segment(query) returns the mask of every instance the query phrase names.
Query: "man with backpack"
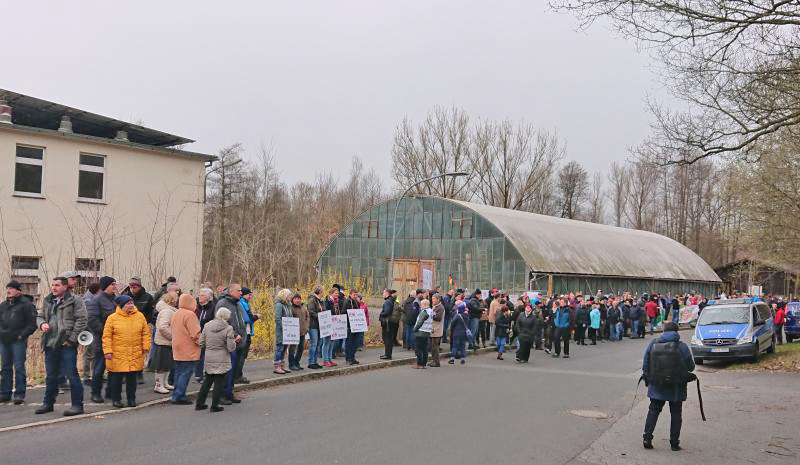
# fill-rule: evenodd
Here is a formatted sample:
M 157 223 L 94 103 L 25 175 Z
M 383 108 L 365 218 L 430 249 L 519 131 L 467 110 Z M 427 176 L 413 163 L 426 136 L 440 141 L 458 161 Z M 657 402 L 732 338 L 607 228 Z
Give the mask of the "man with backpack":
M 645 449 L 652 449 L 653 433 L 660 413 L 665 403 L 669 402 L 671 418 L 670 431 L 670 444 L 673 451 L 681 450 L 679 443 L 680 432 L 682 421 L 682 402 L 687 399 L 687 383 L 695 378 L 692 372 L 695 366 L 693 358 L 687 345 L 680 341 L 677 324 L 672 322 L 664 323 L 664 332 L 659 338 L 650 343 L 644 355 L 643 366 L 643 377 L 648 387 L 648 395 L 650 403 L 643 436 L 643 445 Z

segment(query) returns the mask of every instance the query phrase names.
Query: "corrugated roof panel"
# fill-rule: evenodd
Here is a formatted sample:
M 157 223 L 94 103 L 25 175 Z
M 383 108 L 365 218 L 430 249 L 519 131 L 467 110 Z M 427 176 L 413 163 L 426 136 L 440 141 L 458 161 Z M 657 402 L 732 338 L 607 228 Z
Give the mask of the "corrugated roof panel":
M 720 282 L 720 278 L 704 260 L 684 245 L 656 233 L 566 219 L 454 200 L 447 200 L 472 210 L 493 224 L 507 236 L 533 271 L 538 272 L 589 275 L 614 276 L 676 280 Z

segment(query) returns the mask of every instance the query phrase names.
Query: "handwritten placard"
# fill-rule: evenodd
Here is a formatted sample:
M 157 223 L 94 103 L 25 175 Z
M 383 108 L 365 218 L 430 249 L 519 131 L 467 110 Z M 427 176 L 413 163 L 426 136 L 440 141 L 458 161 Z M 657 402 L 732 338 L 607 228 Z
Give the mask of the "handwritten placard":
M 327 310 L 328 311 L 318 312 L 318 318 L 320 330 L 320 336 L 322 338 L 331 336 L 333 331 L 333 323 L 331 311 Z
M 332 315 L 332 330 L 331 339 L 334 340 L 347 339 L 347 329 L 348 315 Z
M 289 345 L 299 344 L 300 340 L 300 329 L 299 318 L 291 317 L 282 317 L 282 344 Z
M 365 313 L 363 309 L 347 309 L 347 315 L 349 320 L 350 328 L 352 333 L 364 333 L 368 331 Z

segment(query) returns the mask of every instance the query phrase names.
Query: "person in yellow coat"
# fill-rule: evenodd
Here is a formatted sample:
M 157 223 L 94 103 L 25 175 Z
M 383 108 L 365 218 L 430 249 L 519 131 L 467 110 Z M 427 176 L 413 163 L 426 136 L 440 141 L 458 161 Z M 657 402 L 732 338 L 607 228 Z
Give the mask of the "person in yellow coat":
M 143 371 L 145 355 L 149 352 L 151 341 L 150 331 L 144 315 L 136 308 L 132 299 L 126 295 L 120 295 L 114 299 L 116 306 L 115 312 L 108 317 L 103 330 L 102 345 L 106 363 L 106 367 L 109 373 L 108 396 L 112 399 L 114 408 L 122 408 L 121 395 L 122 380 L 125 379 L 127 403 L 128 407 L 136 407 L 135 397 L 137 385 L 137 375 Z

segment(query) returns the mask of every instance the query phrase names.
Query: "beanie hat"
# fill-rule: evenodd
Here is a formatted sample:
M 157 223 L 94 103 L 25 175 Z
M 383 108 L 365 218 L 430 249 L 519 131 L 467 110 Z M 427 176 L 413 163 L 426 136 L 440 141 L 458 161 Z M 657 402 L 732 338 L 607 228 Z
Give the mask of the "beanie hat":
M 104 276 L 99 279 L 100 290 L 103 291 L 112 284 L 116 282 L 115 279 L 109 276 Z
M 125 306 L 128 302 L 132 301 L 131 297 L 127 295 L 123 294 L 118 296 L 114 298 L 114 303 L 121 308 Z
M 15 289 L 19 291 L 22 291 L 21 285 L 18 281 L 14 280 L 11 280 L 6 286 L 6 288 L 11 288 Z
M 249 288 L 245 287 L 242 287 L 242 295 L 245 295 L 252 294 L 252 292 Z

